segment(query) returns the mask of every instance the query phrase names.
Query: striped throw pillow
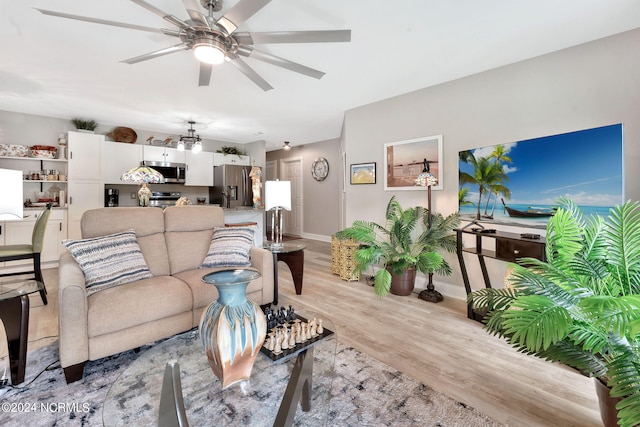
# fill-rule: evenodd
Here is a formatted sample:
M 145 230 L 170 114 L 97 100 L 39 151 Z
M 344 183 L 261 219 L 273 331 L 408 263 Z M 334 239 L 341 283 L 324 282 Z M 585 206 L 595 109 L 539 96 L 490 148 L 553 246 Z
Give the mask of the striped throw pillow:
M 250 250 L 253 245 L 256 227 L 252 226 L 246 227 L 215 227 L 209 250 L 200 268 L 223 267 L 246 267 L 250 266 Z
M 134 230 L 127 231 L 105 236 L 78 240 L 63 240 L 63 244 L 69 251 L 79 265 L 85 276 L 85 283 L 88 295 L 109 288 L 142 279 L 152 277 L 137 241 L 136 235 Z

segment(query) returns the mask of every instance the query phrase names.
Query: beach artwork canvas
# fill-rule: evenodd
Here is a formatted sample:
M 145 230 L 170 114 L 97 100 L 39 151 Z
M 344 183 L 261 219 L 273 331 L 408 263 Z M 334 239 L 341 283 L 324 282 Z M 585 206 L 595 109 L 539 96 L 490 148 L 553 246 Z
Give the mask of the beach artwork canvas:
M 545 228 L 548 220 L 555 212 L 558 197 L 569 197 L 587 214 L 608 215 L 610 207 L 623 203 L 623 152 L 622 123 L 608 126 L 527 140 L 478 148 L 459 152 L 459 210 L 462 219 L 520 225 L 536 228 Z

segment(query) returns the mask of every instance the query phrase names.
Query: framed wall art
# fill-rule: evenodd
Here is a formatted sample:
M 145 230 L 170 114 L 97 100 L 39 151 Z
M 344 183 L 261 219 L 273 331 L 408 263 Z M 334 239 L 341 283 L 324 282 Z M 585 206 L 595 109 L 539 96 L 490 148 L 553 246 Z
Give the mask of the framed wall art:
M 479 147 L 459 152 L 459 210 L 461 219 L 476 220 L 513 225 L 523 225 L 535 228 L 545 228 L 549 218 L 554 216 L 558 197 L 572 198 L 586 216 L 595 215 L 607 216 L 611 207 L 624 202 L 623 179 L 623 130 L 622 123 L 601 127 L 495 145 Z
M 350 164 L 350 184 L 354 185 L 367 184 L 376 184 L 376 162 L 371 162 L 369 163 Z
M 419 190 L 424 191 L 426 187 L 416 186 L 414 182 L 418 175 L 424 172 L 429 172 L 437 178 L 437 185 L 430 187 L 434 190 L 442 190 L 442 164 L 443 158 L 442 135 L 436 135 L 388 143 L 384 144 L 384 190 Z

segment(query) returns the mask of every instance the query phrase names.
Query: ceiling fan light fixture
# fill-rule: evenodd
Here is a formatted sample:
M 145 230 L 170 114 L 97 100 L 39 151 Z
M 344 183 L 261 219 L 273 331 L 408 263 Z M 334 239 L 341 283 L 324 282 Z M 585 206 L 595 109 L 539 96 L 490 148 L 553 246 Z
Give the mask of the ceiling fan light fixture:
M 287 151 L 291 149 L 292 147 L 291 148 L 290 143 L 289 141 L 285 141 L 283 146 L 282 149 Z
M 220 64 L 224 62 L 226 54 L 224 44 L 210 37 L 201 37 L 196 39 L 194 46 L 194 56 L 201 62 L 214 65 Z

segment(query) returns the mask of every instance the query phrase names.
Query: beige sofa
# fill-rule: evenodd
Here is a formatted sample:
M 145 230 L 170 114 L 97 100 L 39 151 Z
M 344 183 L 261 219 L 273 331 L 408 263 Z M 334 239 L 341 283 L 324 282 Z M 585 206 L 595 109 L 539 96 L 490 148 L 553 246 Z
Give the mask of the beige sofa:
M 164 209 L 155 208 L 105 208 L 87 211 L 82 217 L 81 226 L 83 238 L 103 236 L 131 229 L 135 230 L 138 244 L 153 277 L 106 289 L 87 296 L 83 272 L 70 253 L 66 252 L 59 258 L 59 357 L 68 383 L 81 379 L 86 361 L 95 360 L 129 350 L 198 326 L 202 310 L 218 298 L 216 287 L 201 282 L 201 277 L 216 269 L 210 268 L 199 268 L 209 249 L 214 227 L 224 226 L 224 214 L 222 208 L 210 206 L 177 206 Z M 274 301 L 273 258 L 269 251 L 253 246 L 250 251 L 251 265 L 262 273 L 262 277 L 251 282 L 247 289 L 247 297 L 260 305 Z

